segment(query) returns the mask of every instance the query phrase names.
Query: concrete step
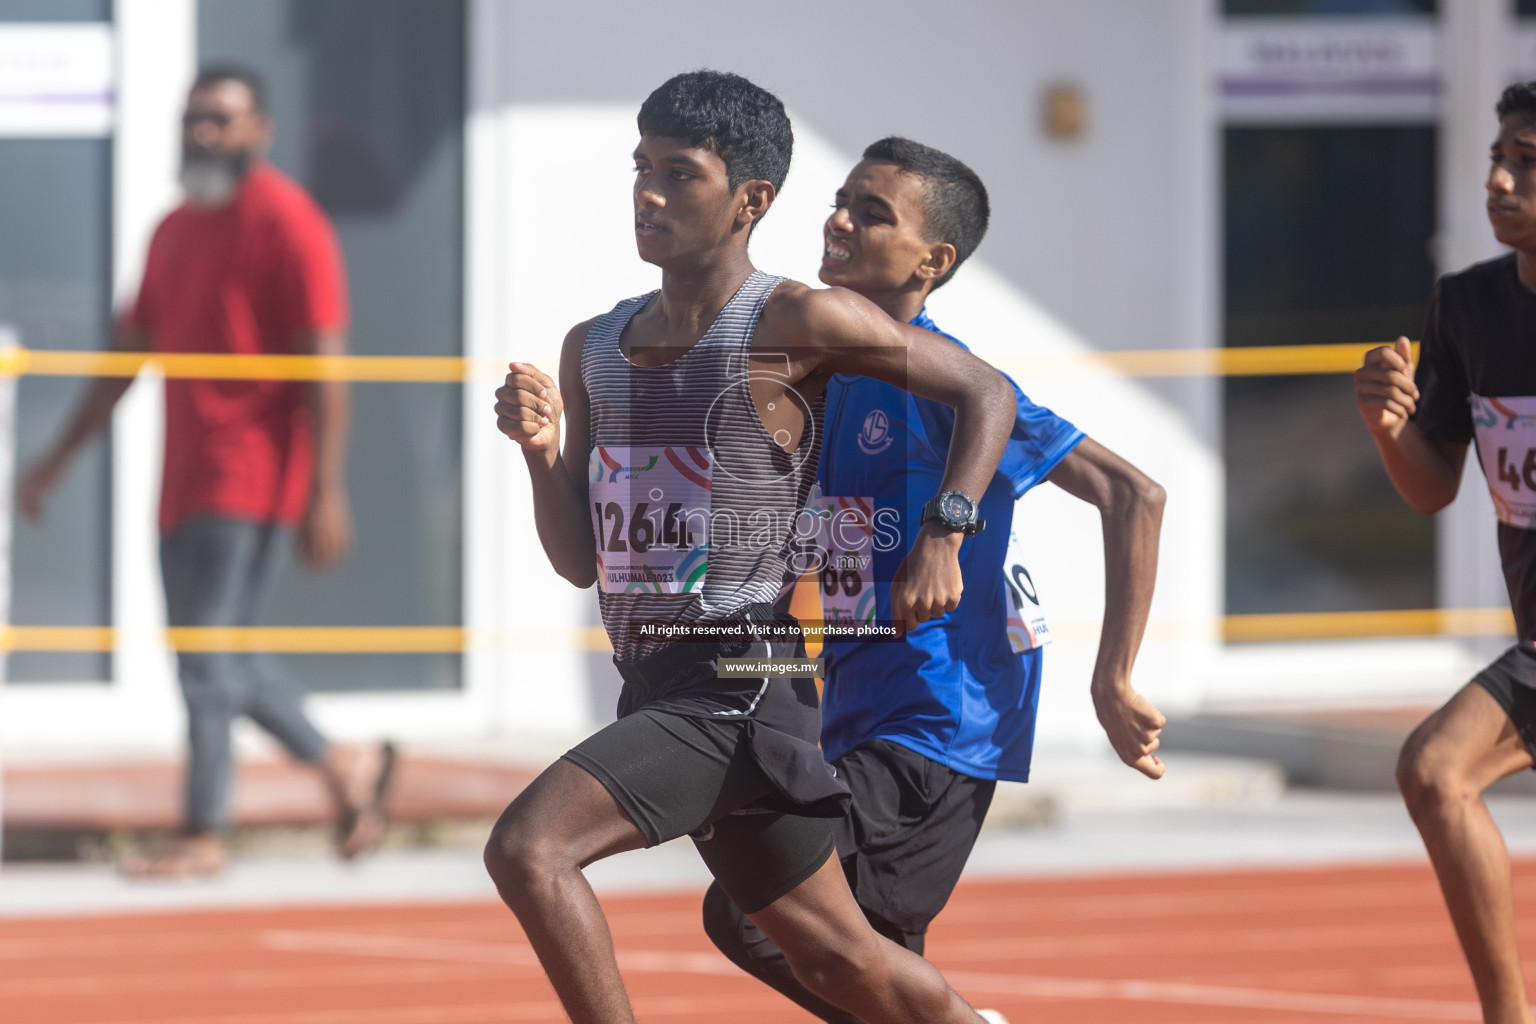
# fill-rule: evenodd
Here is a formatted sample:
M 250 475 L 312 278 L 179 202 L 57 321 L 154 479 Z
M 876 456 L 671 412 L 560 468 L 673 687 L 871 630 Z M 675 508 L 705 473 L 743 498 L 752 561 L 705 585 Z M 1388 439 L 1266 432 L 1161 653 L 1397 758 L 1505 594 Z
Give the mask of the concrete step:
M 1175 752 L 1255 757 L 1280 765 L 1290 786 L 1370 792 L 1396 792 L 1395 767 L 1400 747 L 1415 725 L 1434 709 L 1426 707 L 1389 707 L 1305 712 L 1289 711 L 1203 714 L 1170 721 L 1163 734 L 1163 749 Z M 1490 793 L 1536 795 L 1536 773 L 1525 772 L 1495 784 Z
M 1075 815 L 1117 811 L 1202 808 L 1224 806 L 1260 806 L 1278 801 L 1285 789 L 1285 774 L 1277 764 L 1249 757 L 1214 756 L 1184 752 L 1163 756 L 1167 771 L 1160 780 L 1147 778 L 1107 753 L 1101 756 L 1047 751 L 1037 752 L 1031 783 L 999 783 L 985 828 L 1012 828 L 1052 824 Z
M 63 859 L 108 857 L 131 833 L 169 831 L 179 826 L 182 802 L 183 767 L 174 761 L 134 761 L 65 766 L 8 765 L 3 778 L 5 859 Z M 394 844 L 415 838 L 446 841 L 455 835 L 455 822 L 473 823 L 482 843 L 490 823 L 536 774 L 534 769 L 516 765 L 415 756 L 402 753 L 388 805 Z M 334 809 L 317 773 L 292 761 L 263 759 L 239 763 L 232 798 L 232 824 L 236 849 L 257 846 L 299 850 L 329 846 Z
M 183 767 L 171 760 L 129 760 L 70 765 L 10 765 L 2 778 L 5 860 L 112 860 L 132 843 L 136 834 L 174 831 L 180 820 Z M 1262 804 L 1279 798 L 1285 775 L 1278 766 L 1251 759 L 1181 754 L 1170 755 L 1166 777 L 1154 783 L 1112 757 L 1048 750 L 1037 753 L 1034 782 L 999 784 L 986 824 L 989 829 L 1049 825 L 1083 812 Z M 389 805 L 391 826 L 381 845 L 386 849 L 479 849 L 496 817 L 547 762 L 510 759 L 505 749 L 476 749 L 470 745 L 453 758 L 440 752 L 402 752 Z M 238 855 L 325 855 L 332 847 L 333 810 L 316 773 L 288 760 L 255 758 L 239 763 L 232 799 L 231 849 Z

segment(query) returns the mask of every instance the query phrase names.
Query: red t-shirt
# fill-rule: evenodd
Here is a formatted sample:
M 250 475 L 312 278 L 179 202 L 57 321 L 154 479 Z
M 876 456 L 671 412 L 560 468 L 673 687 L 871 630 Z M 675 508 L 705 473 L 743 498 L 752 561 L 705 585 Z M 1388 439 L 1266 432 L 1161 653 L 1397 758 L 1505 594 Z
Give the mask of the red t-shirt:
M 265 162 L 252 167 L 232 201 L 219 209 L 184 205 L 171 212 L 158 227 L 149 247 L 141 290 L 127 320 L 149 334 L 156 352 L 291 353 L 304 332 L 345 329 L 348 317 L 345 276 L 340 250 L 329 222 L 312 198 L 296 183 Z M 315 439 L 303 384 L 297 382 L 171 379 L 166 381 L 165 453 L 159 524 L 164 533 L 200 512 L 292 527 L 301 520 L 310 494 Z

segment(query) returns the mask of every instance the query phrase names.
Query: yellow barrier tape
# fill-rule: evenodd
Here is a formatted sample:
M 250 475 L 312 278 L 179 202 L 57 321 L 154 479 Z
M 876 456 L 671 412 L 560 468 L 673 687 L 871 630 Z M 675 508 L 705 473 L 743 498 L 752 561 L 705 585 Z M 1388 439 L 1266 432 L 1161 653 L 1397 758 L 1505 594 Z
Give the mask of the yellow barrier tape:
M 573 649 L 587 651 L 611 651 L 605 631 L 600 627 L 578 627 L 566 630 L 504 630 L 474 631 L 458 627 L 181 627 L 164 630 L 160 637 L 167 647 L 181 651 L 205 652 L 366 653 L 459 653 L 472 649 Z M 55 652 L 110 652 L 119 644 L 121 633 L 112 627 L 12 626 L 0 626 L 0 651 Z
M 0 628 L 0 651 L 95 652 L 111 651 L 115 646 L 116 630 L 110 627 L 28 627 L 9 626 Z
M 360 382 L 462 382 L 476 378 L 495 379 L 505 373 L 505 365 L 497 361 L 435 356 L 363 356 L 245 355 L 222 353 L 155 353 L 13 349 L 0 351 L 0 376 L 52 376 L 133 377 L 151 364 L 166 378 L 265 380 L 346 380 Z M 1043 376 L 1118 376 L 1143 377 L 1299 375 L 1345 373 L 1358 368 L 1365 352 L 1380 343 L 1093 352 L 1006 358 L 999 366 L 1025 379 Z
M 183 627 L 164 630 L 164 642 L 174 650 L 199 652 L 376 653 L 460 653 L 468 649 L 567 650 L 606 652 L 612 650 L 602 627 L 576 627 L 564 630 L 521 629 L 474 631 L 458 627 L 286 627 L 198 628 Z M 1219 620 L 1221 638 L 1227 643 L 1268 642 L 1414 636 L 1513 636 L 1514 618 L 1507 608 L 1474 609 L 1425 609 L 1389 611 L 1228 615 Z M 0 626 L 0 651 L 57 652 L 109 652 L 117 646 L 120 632 L 111 627 Z M 1053 623 L 1053 632 L 1081 642 L 1091 642 L 1097 635 L 1097 623 Z
M 178 651 L 201 652 L 372 653 L 459 653 L 472 644 L 468 631 L 458 627 L 180 627 L 163 631 L 165 645 Z M 45 651 L 106 652 L 116 648 L 120 631 L 110 627 L 55 627 L 11 626 L 0 630 L 0 649 L 11 651 Z
M 1274 376 L 1349 373 L 1360 367 L 1365 353 L 1383 342 L 1341 344 L 1157 350 L 1130 350 L 1015 357 L 997 361 L 1000 367 L 1021 377 L 1118 375 L 1143 378 L 1201 376 Z M 1415 360 L 1418 345 L 1413 343 Z
M 1408 636 L 1513 636 L 1515 629 L 1513 615 L 1508 608 L 1482 608 L 1478 609 L 1434 609 L 1346 612 L 1231 615 L 1222 619 L 1222 636 L 1226 642 L 1250 642 Z
M 0 355 L 0 373 L 28 376 L 134 377 L 150 364 L 167 378 L 316 381 L 321 380 L 429 382 L 462 382 L 478 373 L 473 361 L 460 357 L 409 356 L 369 356 L 253 355 L 221 353 L 150 353 L 105 351 L 101 352 L 15 349 Z M 488 362 L 484 370 L 500 375 L 505 369 Z

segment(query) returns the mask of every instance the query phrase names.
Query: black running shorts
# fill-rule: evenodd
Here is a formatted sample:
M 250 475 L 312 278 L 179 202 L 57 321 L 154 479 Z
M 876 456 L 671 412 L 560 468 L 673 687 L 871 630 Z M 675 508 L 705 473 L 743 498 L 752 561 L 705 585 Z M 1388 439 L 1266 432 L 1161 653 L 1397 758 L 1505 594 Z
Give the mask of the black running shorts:
M 1500 657 L 1480 672 L 1474 680 L 1492 695 L 1504 709 L 1532 754 L 1536 759 L 1536 648 L 1530 641 L 1522 641 L 1504 652 Z
M 692 835 L 703 860 L 723 889 L 746 914 L 761 910 L 814 874 L 835 851 L 828 819 L 787 813 L 764 806 L 775 801 L 780 789 L 763 773 L 746 740 L 747 721 L 740 718 L 698 718 L 643 708 L 600 730 L 563 756 L 599 780 L 652 846 L 683 835 Z
M 858 746 L 833 762 L 854 796 L 847 816 L 833 823 L 839 853 L 855 897 L 866 913 L 891 924 L 907 935 L 921 936 L 949 898 L 974 845 L 995 789 L 995 781 L 964 775 L 890 740 L 874 739 Z

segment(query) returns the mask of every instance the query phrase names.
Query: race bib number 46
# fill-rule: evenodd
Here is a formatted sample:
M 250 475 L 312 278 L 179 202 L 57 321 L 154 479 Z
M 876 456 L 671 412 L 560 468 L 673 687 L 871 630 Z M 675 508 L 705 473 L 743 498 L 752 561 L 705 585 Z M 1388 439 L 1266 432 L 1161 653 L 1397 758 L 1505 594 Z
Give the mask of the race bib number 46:
M 1498 518 L 1506 524 L 1527 529 L 1536 528 L 1536 397 L 1508 397 L 1488 398 L 1472 394 L 1472 411 L 1479 455 Z
M 599 586 L 606 593 L 686 594 L 702 591 L 708 565 L 708 538 L 713 462 L 708 448 L 672 446 L 598 446 L 589 455 L 589 499 L 595 536 Z

